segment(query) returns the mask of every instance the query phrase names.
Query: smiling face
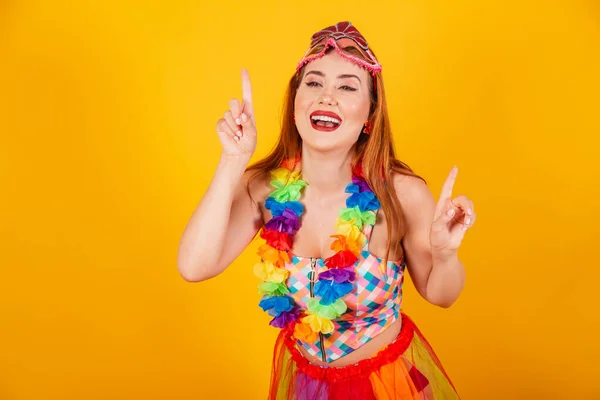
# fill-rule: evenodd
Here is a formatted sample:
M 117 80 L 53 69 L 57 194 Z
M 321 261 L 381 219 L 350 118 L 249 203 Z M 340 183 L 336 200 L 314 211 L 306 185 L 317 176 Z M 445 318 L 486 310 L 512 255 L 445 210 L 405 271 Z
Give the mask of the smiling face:
M 334 50 L 324 56 L 308 63 L 304 69 L 304 73 L 295 97 L 294 114 L 298 131 L 305 144 L 320 151 L 346 148 L 350 148 L 355 144 L 359 137 L 364 124 L 368 120 L 371 104 L 371 96 L 370 92 L 371 78 L 368 72 L 354 63 L 343 58 Z

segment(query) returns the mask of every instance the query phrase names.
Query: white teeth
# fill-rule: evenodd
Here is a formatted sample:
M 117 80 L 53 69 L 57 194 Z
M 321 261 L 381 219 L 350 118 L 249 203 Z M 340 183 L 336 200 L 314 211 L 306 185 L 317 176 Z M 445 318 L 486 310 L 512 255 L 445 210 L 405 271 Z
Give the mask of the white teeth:
M 329 122 L 337 124 L 340 124 L 341 122 L 340 120 L 330 117 L 319 115 L 315 116 L 313 116 L 311 117 L 313 121 L 320 121 Z

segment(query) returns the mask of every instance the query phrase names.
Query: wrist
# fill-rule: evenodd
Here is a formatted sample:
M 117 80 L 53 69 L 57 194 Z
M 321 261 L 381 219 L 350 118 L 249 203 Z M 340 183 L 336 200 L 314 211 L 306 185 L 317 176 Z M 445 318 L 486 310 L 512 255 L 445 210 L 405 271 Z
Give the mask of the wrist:
M 437 251 L 432 251 L 432 257 L 433 265 L 440 265 L 451 264 L 459 262 L 457 250 L 441 250 Z
M 248 164 L 252 156 L 252 154 L 229 154 L 223 151 L 220 154 L 219 162 L 221 163 L 240 164 L 244 164 L 244 167 Z
M 228 155 L 223 152 L 220 156 L 218 163 L 220 167 L 233 171 L 241 171 L 242 174 L 248 165 L 250 161 L 251 156 L 233 155 Z
M 249 157 L 239 156 L 232 156 L 221 154 L 218 164 L 216 175 L 219 182 L 230 182 L 233 188 L 234 187 L 239 184 L 249 163 Z

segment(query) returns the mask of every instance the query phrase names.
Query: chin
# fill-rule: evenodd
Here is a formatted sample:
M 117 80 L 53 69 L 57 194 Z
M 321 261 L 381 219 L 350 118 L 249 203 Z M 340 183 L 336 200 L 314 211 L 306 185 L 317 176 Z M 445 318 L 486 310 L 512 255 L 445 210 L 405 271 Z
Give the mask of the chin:
M 328 152 L 336 150 L 342 150 L 351 148 L 357 141 L 359 137 L 348 137 L 348 135 L 340 135 L 340 132 L 322 132 L 313 130 L 307 134 L 300 134 L 303 141 L 304 145 L 314 150 L 321 152 Z

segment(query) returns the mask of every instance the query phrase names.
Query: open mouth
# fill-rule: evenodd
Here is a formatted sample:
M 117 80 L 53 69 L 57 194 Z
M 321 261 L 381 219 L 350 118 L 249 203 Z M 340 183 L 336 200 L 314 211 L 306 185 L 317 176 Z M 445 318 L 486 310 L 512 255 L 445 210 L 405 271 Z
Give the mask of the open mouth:
M 310 117 L 312 127 L 316 130 L 322 131 L 329 132 L 336 130 L 341 124 L 342 120 L 337 114 L 331 112 L 317 111 L 312 113 Z

